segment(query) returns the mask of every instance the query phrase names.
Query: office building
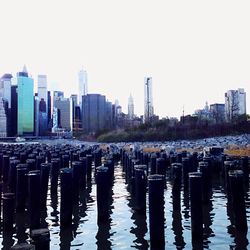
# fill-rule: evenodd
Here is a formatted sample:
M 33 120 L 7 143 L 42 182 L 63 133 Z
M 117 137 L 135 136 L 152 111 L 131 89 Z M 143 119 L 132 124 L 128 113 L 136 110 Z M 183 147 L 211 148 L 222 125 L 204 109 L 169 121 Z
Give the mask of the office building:
M 129 98 L 128 99 L 128 117 L 131 121 L 134 117 L 134 103 L 132 95 L 130 94 Z
M 39 94 L 35 93 L 34 100 L 34 134 L 35 136 L 39 136 L 39 101 L 40 103 L 39 99 L 38 95 Z
M 59 111 L 59 113 L 60 119 L 58 119 L 59 127 L 65 130 L 66 131 L 72 131 L 72 117 L 73 117 L 72 113 L 72 109 L 69 98 L 65 98 L 61 97 L 60 98 L 54 99 L 54 108 L 58 109 Z
M 5 99 L 0 96 L 0 137 L 7 137 L 7 126 L 8 110 L 8 104 L 6 100 L 5 102 Z
M 14 80 L 17 86 L 18 101 L 17 110 L 17 134 L 20 135 L 33 135 L 34 131 L 34 82 L 32 78 L 28 76 L 28 73 L 26 68 L 25 65 L 22 72 L 18 72 L 16 77 Z
M 225 104 L 214 103 L 216 104 L 211 104 L 210 107 L 210 116 L 212 121 L 217 124 L 219 123 L 223 123 L 225 120 Z
M 17 114 L 18 106 L 17 108 L 18 102 L 17 89 L 17 85 L 12 85 L 11 88 L 11 107 L 10 120 L 9 124 L 10 132 L 9 136 L 17 136 Z
M 152 77 L 145 77 L 144 80 L 144 122 L 150 122 L 152 118 L 154 115 L 153 103 L 152 88 Z
M 45 75 L 38 75 L 38 89 L 39 115 L 38 121 L 39 125 L 39 132 L 38 134 L 42 136 L 42 135 L 46 135 L 48 131 L 48 100 L 47 81 L 47 76 Z
M 87 95 L 88 91 L 88 84 L 87 73 L 84 69 L 80 70 L 78 75 L 79 85 L 79 97 L 78 95 L 79 100 L 79 104 L 80 108 L 82 106 L 81 104 L 82 100 L 82 96 Z
M 2 119 L 7 119 L 6 120 L 6 136 L 9 136 L 10 134 L 10 128 L 11 122 L 10 124 L 11 104 L 11 93 L 12 75 L 10 74 L 4 74 L 0 79 L 0 99 L 2 99 L 1 104 L 1 111 Z M 4 118 L 3 117 L 3 112 L 4 112 L 6 117 Z M 2 122 L 1 125 L 3 122 L 2 120 Z
M 83 96 L 82 97 L 82 127 L 84 132 L 91 133 L 96 133 L 96 132 L 105 128 L 105 124 L 106 120 L 105 118 L 106 112 L 106 97 L 102 95 L 98 94 L 88 94 Z
M 8 108 L 11 109 L 11 89 L 12 79 L 12 75 L 10 74 L 4 74 L 0 79 L 0 87 L 1 97 L 5 99 L 5 102 L 6 100 L 8 104 Z
M 105 127 L 106 129 L 110 129 L 113 128 L 113 123 L 112 108 L 112 102 L 106 101 L 106 109 L 105 113 L 106 112 L 105 116 L 106 120 L 105 123 Z
M 225 115 L 226 121 L 234 121 L 240 115 L 246 114 L 246 93 L 243 88 L 239 88 L 238 90 L 230 90 L 225 93 Z
M 52 118 L 51 111 L 52 113 L 51 100 L 51 93 L 49 90 L 47 93 L 47 100 L 48 112 L 48 116 L 47 114 L 48 118 L 48 131 L 51 131 L 52 127 Z

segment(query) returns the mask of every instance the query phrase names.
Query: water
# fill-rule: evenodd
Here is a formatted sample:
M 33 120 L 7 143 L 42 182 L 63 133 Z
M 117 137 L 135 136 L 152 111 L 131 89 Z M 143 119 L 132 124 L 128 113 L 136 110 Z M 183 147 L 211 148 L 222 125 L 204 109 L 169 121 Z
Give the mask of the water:
M 125 181 L 125 177 L 121 166 L 117 165 L 115 168 L 115 179 L 113 187 L 111 210 L 110 219 L 110 223 L 97 227 L 96 190 L 96 186 L 93 179 L 92 184 L 88 186 L 87 192 L 81 194 L 81 204 L 78 208 L 74 208 L 74 222 L 72 228 L 60 230 L 59 222 L 60 208 L 59 203 L 60 197 L 51 197 L 50 193 L 48 194 L 47 205 L 47 214 L 43 214 L 43 225 L 48 227 L 50 231 L 51 242 L 50 243 L 51 249 L 150 249 L 148 210 L 147 206 L 147 216 L 140 215 L 135 212 L 133 208 L 134 201 L 129 192 Z M 213 185 L 211 201 L 208 205 L 204 206 L 204 231 L 203 248 L 208 249 L 250 249 L 248 242 L 250 239 L 250 231 L 245 237 L 241 235 L 237 235 L 230 222 L 230 210 L 227 209 L 227 198 L 223 186 L 223 182 L 219 177 L 213 180 Z M 165 249 L 192 249 L 191 232 L 191 225 L 188 195 L 182 189 L 181 196 L 181 211 L 177 211 L 173 212 L 172 203 L 171 180 L 167 180 L 167 187 L 165 191 Z M 1 242 L 3 249 L 8 249 L 11 245 L 15 244 L 19 241 L 29 241 L 28 234 L 29 230 L 25 226 L 27 219 L 25 214 L 21 214 L 16 216 L 17 224 L 17 229 L 6 234 L 1 233 Z M 248 188 L 246 195 L 247 219 L 249 229 L 250 227 L 250 193 Z M 60 194 L 60 185 L 57 193 Z

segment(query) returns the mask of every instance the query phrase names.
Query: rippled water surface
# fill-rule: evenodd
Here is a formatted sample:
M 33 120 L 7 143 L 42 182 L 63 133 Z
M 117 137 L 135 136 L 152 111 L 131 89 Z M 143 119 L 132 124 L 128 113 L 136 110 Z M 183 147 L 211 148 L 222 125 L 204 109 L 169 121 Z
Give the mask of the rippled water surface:
M 48 194 L 47 207 L 47 213 L 44 214 L 44 226 L 48 225 L 51 240 L 50 245 L 52 249 L 150 249 L 148 206 L 146 216 L 138 214 L 134 210 L 134 201 L 129 192 L 121 166 L 117 165 L 115 168 L 115 179 L 113 187 L 111 204 L 110 223 L 105 224 L 98 227 L 97 223 L 96 194 L 96 186 L 93 177 L 92 184 L 89 183 L 87 191 L 81 193 L 80 206 L 74 208 L 74 222 L 72 228 L 61 230 L 59 224 L 60 207 L 59 205 L 60 197 L 51 197 L 50 193 Z M 207 249 L 250 249 L 248 242 L 250 239 L 250 232 L 245 236 L 239 235 L 235 235 L 235 231 L 230 222 L 230 212 L 227 208 L 227 199 L 223 187 L 223 183 L 218 176 L 213 182 L 213 187 L 211 199 L 211 203 L 203 207 L 204 219 L 204 232 L 203 247 Z M 181 211 L 173 211 L 172 202 L 171 182 L 168 179 L 165 192 L 165 249 L 192 249 L 191 234 L 191 225 L 188 195 L 182 191 L 181 196 Z M 24 214 L 16 216 L 18 225 L 14 231 L 4 235 L 4 240 L 1 232 L 1 243 L 4 249 L 9 249 L 10 246 L 24 239 L 28 241 L 28 231 L 25 227 L 26 216 Z M 246 200 L 248 229 L 250 226 L 250 197 L 249 187 L 246 194 Z M 58 193 L 60 195 L 60 187 Z

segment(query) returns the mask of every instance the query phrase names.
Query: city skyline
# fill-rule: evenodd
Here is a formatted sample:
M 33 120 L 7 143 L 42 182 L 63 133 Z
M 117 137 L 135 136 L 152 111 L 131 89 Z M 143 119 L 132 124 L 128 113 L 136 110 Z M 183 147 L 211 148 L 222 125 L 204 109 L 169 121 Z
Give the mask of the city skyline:
M 66 2 L 30 1 L 25 0 L 21 2 L 8 2 L 0 4 L 3 11 L 0 18 L 0 26 L 5 38 L 1 40 L 0 53 L 0 75 L 11 73 L 15 76 L 24 63 L 35 80 L 38 74 L 47 74 L 48 90 L 64 90 L 66 97 L 78 93 L 78 73 L 82 67 L 88 72 L 88 85 L 89 93 L 99 93 L 105 95 L 112 102 L 118 99 L 125 112 L 127 105 L 127 99 L 131 92 L 134 99 L 135 114 L 140 115 L 144 114 L 144 99 L 143 80 L 145 76 L 152 75 L 153 83 L 153 96 L 155 113 L 161 117 L 170 116 L 181 117 L 184 108 L 185 114 L 191 114 L 195 110 L 204 106 L 207 100 L 209 104 L 216 103 L 224 103 L 224 95 L 227 90 L 233 89 L 244 88 L 247 95 L 247 114 L 250 110 L 249 94 L 250 90 L 250 38 L 247 31 L 250 23 L 249 11 L 250 3 L 243 1 L 233 3 L 226 1 L 211 1 L 207 3 L 192 1 L 178 3 L 162 1 L 154 2 L 128 1 L 119 3 L 108 0 L 102 3 L 83 1 Z M 22 37 L 17 43 L 17 37 Z M 9 18 L 10 13 L 13 18 Z

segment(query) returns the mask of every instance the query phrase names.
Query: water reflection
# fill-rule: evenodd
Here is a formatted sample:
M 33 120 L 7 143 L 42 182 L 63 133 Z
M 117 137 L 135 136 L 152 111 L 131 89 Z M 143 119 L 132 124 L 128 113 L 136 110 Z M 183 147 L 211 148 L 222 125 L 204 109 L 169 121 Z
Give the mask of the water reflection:
M 148 230 L 146 220 L 146 215 L 141 213 L 139 213 L 134 209 L 135 207 L 135 200 L 134 196 L 130 196 L 129 198 L 128 196 L 128 206 L 131 208 L 132 214 L 131 218 L 133 221 L 134 226 L 130 228 L 130 233 L 132 233 L 136 238 L 133 242 L 136 244 L 132 246 L 134 247 L 133 248 L 144 250 L 149 248 L 149 245 L 146 239 L 145 240 L 145 236 Z
M 3 230 L 3 236 L 2 247 L 3 245 L 2 249 L 4 250 L 8 250 L 12 247 L 10 246 L 13 246 L 15 241 L 14 241 L 13 237 L 14 231 L 14 229 L 10 229 L 12 230 Z
M 109 222 L 105 223 L 99 223 L 98 230 L 96 237 L 97 241 L 96 243 L 97 245 L 97 249 L 103 250 L 107 250 L 111 249 L 112 244 L 110 240 L 111 234 L 110 232 L 111 226 L 110 227 L 111 220 L 110 218 Z
M 27 213 L 25 212 L 21 212 L 16 214 L 16 236 L 18 240 L 18 243 L 25 243 L 28 238 L 28 234 L 26 233 L 27 223 Z
M 184 249 L 184 248 L 186 244 L 184 240 L 183 234 L 182 219 L 181 212 L 177 210 L 175 211 L 173 211 L 172 216 L 173 219 L 172 224 L 172 229 L 174 233 L 175 237 L 175 241 L 174 244 L 176 245 L 177 249 Z
M 109 197 L 106 198 L 109 200 L 109 217 L 108 221 L 105 222 L 105 221 L 98 222 L 98 231 L 96 235 L 96 240 L 97 249 L 103 250 L 107 250 L 112 249 L 112 243 L 110 239 L 113 234 L 109 231 L 111 230 L 112 217 L 111 217 L 113 213 L 112 208 L 113 210 L 113 192 L 111 189 Z

